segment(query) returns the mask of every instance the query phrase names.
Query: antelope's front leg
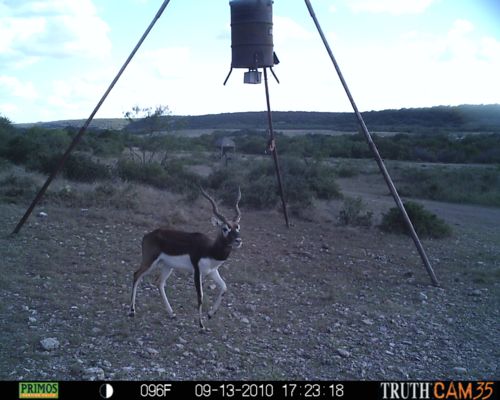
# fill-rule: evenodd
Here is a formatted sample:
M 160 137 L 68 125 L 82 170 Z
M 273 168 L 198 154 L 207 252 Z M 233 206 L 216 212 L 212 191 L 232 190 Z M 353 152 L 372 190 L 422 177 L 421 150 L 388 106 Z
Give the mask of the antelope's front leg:
M 214 281 L 219 288 L 220 290 L 218 296 L 211 309 L 209 310 L 208 315 L 209 318 L 212 318 L 220 306 L 223 297 L 227 290 L 227 288 L 226 284 L 219 274 L 218 270 L 214 270 L 209 274 L 210 278 Z

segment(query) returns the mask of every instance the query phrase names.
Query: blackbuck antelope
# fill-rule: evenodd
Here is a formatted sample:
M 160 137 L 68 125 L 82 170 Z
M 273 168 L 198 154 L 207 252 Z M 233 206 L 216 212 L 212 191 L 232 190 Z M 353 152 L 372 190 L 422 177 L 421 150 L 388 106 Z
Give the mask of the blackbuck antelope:
M 145 235 L 142 241 L 142 262 L 140 267 L 134 274 L 130 315 L 135 315 L 135 302 L 137 288 L 142 278 L 149 272 L 160 266 L 160 274 L 157 282 L 160 293 L 169 316 L 175 319 L 175 315 L 165 293 L 165 284 L 174 269 L 193 273 L 195 286 L 197 294 L 200 328 L 204 328 L 202 320 L 203 289 L 202 285 L 204 277 L 208 276 L 213 280 L 220 290 L 217 298 L 208 314 L 209 319 L 213 316 L 219 307 L 223 296 L 228 288 L 217 270 L 229 256 L 233 248 L 238 248 L 242 245 L 239 222 L 241 217 L 241 213 L 238 205 L 241 198 L 241 192 L 239 188 L 235 207 L 236 215 L 231 222 L 220 213 L 214 200 L 200 187 L 203 196 L 209 200 L 213 209 L 213 215 L 212 220 L 213 224 L 221 228 L 214 242 L 203 233 L 190 233 L 176 230 L 158 229 Z

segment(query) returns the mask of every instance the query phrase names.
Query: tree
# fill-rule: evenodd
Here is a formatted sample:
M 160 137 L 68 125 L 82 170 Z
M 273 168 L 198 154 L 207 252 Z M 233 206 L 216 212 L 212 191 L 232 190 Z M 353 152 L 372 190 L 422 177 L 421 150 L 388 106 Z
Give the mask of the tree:
M 0 114 L 0 132 L 9 132 L 13 129 L 12 122 L 6 117 Z
M 136 105 L 131 110 L 124 113 L 124 117 L 130 122 L 126 129 L 130 133 L 143 136 L 129 141 L 129 150 L 132 158 L 137 158 L 144 165 L 159 159 L 160 164 L 165 165 L 167 157 L 166 139 L 161 135 L 168 132 L 172 129 L 172 123 L 171 112 L 168 107 L 160 105 L 155 108 L 149 107 L 142 108 Z

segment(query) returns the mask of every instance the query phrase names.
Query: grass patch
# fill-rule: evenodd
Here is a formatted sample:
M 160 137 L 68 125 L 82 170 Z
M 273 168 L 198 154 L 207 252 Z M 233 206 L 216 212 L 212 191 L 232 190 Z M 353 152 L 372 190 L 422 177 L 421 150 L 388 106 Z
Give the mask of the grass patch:
M 495 167 L 432 167 L 425 169 L 405 168 L 400 171 L 400 178 L 403 182 L 400 186 L 400 192 L 403 196 L 458 203 L 475 204 L 500 207 L 500 167 Z
M 118 185 L 113 185 L 109 183 L 102 183 L 89 186 L 89 188 L 82 188 L 68 183 L 57 190 L 48 191 L 47 196 L 48 200 L 53 202 L 62 204 L 69 207 L 94 207 L 133 210 L 138 208 L 138 200 L 137 193 L 133 185 L 128 184 Z
M 351 162 L 341 162 L 340 164 L 335 167 L 335 171 L 338 177 L 343 178 L 348 178 L 357 176 L 360 174 L 360 170 L 358 166 L 355 165 Z

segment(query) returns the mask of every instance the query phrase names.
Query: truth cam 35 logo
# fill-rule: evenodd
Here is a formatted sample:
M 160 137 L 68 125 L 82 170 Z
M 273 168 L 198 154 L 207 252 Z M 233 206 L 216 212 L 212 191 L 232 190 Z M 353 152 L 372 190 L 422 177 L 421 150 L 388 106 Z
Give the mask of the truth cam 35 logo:
M 380 383 L 381 398 L 384 400 L 405 399 L 417 400 L 495 400 L 495 382 L 464 382 L 460 381 L 456 382 L 452 381 L 448 382 L 440 381 L 435 382 L 384 382 Z

